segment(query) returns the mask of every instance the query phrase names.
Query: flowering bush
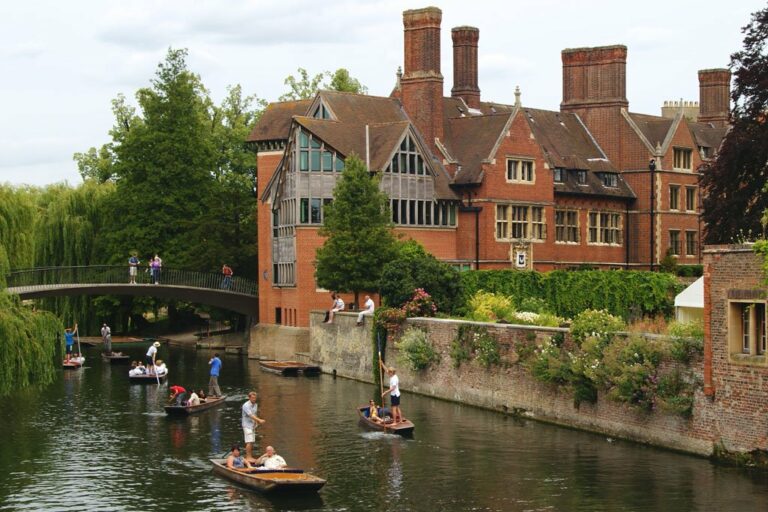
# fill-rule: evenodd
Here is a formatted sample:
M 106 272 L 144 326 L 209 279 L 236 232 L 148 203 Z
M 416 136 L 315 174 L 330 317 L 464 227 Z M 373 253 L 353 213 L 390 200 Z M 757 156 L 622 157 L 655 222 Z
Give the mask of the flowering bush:
M 473 356 L 483 367 L 488 368 L 493 365 L 501 363 L 501 356 L 497 340 L 491 335 L 485 327 L 468 324 L 462 324 L 458 330 L 456 338 L 452 341 L 451 348 L 451 356 L 454 367 L 459 367 L 463 361 L 469 361 Z
M 673 322 L 669 327 L 668 331 L 671 337 L 671 344 L 670 349 L 671 355 L 675 360 L 686 363 L 690 361 L 693 356 L 703 354 L 703 343 L 704 337 L 703 326 L 701 322 L 684 322 L 686 323 Z
M 378 308 L 375 313 L 374 318 L 375 325 L 380 328 L 385 329 L 389 335 L 397 333 L 406 318 L 404 311 L 398 308 Z
M 405 314 L 406 317 L 433 317 L 437 311 L 437 306 L 431 296 L 423 288 L 418 288 L 414 290 L 412 298 L 402 306 L 402 310 Z
M 587 338 L 592 337 L 598 339 L 603 346 L 608 343 L 613 335 L 624 328 L 625 324 L 619 317 L 612 315 L 605 310 L 585 310 L 574 317 L 571 326 L 571 333 L 572 337 L 577 344 L 581 345 Z
M 526 311 L 520 311 L 518 312 L 514 312 L 507 318 L 510 322 L 518 324 L 542 326 L 557 327 L 563 324 L 565 320 L 562 318 L 549 313 L 537 313 Z
M 415 371 L 421 370 L 427 367 L 431 363 L 439 360 L 439 355 L 428 340 L 426 334 L 423 330 L 412 327 L 407 329 L 399 341 L 395 342 L 395 346 L 399 351 L 399 360 Z

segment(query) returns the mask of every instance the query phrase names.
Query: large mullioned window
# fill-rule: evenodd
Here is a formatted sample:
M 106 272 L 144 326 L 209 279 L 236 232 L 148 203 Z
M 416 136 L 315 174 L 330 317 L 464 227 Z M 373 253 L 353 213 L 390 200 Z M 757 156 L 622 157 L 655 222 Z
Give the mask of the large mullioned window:
M 622 242 L 622 232 L 621 213 L 605 212 L 592 211 L 588 213 L 589 222 L 588 231 L 590 244 L 620 245 Z
M 567 243 L 579 243 L 579 235 L 578 212 L 577 210 L 555 210 L 556 242 Z
M 423 175 L 426 173 L 424 161 L 412 137 L 409 134 L 404 137 L 398 150 L 393 157 L 385 172 L 408 174 Z
M 546 226 L 544 212 L 544 208 L 539 206 L 535 206 L 512 204 L 500 204 L 496 206 L 496 240 L 503 240 L 526 239 L 538 240 L 542 240 L 546 239 Z
M 344 163 L 342 157 L 331 149 L 326 147 L 324 143 L 301 129 L 299 133 L 299 152 L 298 167 L 300 172 L 341 172 L 344 168 Z

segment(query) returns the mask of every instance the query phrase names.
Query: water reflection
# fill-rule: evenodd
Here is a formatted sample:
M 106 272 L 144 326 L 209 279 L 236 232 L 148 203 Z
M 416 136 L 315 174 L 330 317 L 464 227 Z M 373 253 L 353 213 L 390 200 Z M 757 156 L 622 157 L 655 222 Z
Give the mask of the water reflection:
M 364 431 L 358 425 L 354 406 L 365 402 L 375 390 L 369 385 L 330 377 L 290 379 L 262 373 L 256 362 L 225 355 L 220 385 L 230 398 L 221 406 L 187 418 L 167 418 L 162 409 L 168 395 L 167 385 L 130 385 L 126 368 L 102 365 L 98 352 L 87 354 L 91 368 L 61 373 L 59 380 L 45 390 L 20 393 L 6 400 L 0 428 L 7 443 L 0 443 L 0 509 L 131 510 L 138 505 L 147 510 L 380 510 L 384 511 L 487 510 L 647 511 L 666 510 L 768 510 L 768 474 L 715 466 L 705 460 L 546 425 L 513 419 L 489 412 L 408 394 L 408 417 L 418 425 L 413 439 Z M 243 444 L 239 408 L 252 388 L 260 392 L 260 413 L 267 421 L 257 439 L 256 452 L 272 443 L 288 462 L 329 480 L 319 496 L 289 500 L 267 498 L 211 474 L 209 458 L 220 457 L 233 443 Z M 166 356 L 178 382 L 201 387 L 207 382 L 207 355 L 172 347 Z

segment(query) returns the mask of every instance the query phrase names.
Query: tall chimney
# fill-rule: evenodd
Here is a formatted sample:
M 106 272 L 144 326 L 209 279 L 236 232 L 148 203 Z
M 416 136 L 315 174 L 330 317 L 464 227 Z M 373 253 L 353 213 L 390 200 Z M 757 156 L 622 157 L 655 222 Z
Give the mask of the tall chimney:
M 443 111 L 442 107 L 443 87 L 443 77 L 440 71 L 440 29 L 442 13 L 438 7 L 429 7 L 421 9 L 403 11 L 404 35 L 404 71 L 401 81 L 401 98 L 405 110 L 424 137 L 428 145 L 437 153 L 436 138 L 443 139 Z
M 454 27 L 451 32 L 453 43 L 453 60 L 454 84 L 451 93 L 452 97 L 462 97 L 469 107 L 479 109 L 480 105 L 480 90 L 478 86 L 478 48 L 479 32 L 478 28 L 468 26 Z
M 727 125 L 729 120 L 730 104 L 730 90 L 731 74 L 728 69 L 720 68 L 715 69 L 707 69 L 698 71 L 699 87 L 700 98 L 699 103 L 700 107 L 698 119 L 699 122 L 710 123 L 721 127 Z
M 626 71 L 627 47 L 622 45 L 601 47 L 566 49 L 561 52 L 563 67 L 563 97 L 560 111 L 578 114 L 611 161 L 622 162 L 621 137 L 617 136 L 615 127 L 620 125 L 621 108 L 628 108 L 628 101 L 626 97 Z
M 564 111 L 587 107 L 628 107 L 628 101 L 626 97 L 626 70 L 627 48 L 622 45 L 600 47 L 567 49 L 561 52 L 563 67 L 563 100 L 560 107 Z

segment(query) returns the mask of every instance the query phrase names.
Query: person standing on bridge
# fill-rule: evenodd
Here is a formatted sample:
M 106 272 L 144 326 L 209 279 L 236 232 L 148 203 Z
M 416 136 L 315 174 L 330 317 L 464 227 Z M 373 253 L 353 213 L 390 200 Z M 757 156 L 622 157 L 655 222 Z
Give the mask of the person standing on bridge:
M 129 284 L 136 284 L 136 278 L 138 270 L 138 266 L 140 263 L 140 261 L 136 255 L 132 253 L 128 261 L 129 265 Z
M 231 287 L 231 284 L 233 272 L 232 268 L 225 263 L 222 268 L 223 279 L 220 288 L 227 290 Z
M 209 364 L 211 366 L 210 371 L 209 390 L 207 395 L 217 397 L 221 396 L 221 391 L 218 384 L 218 378 L 222 364 L 218 353 L 215 353 L 213 357 L 210 359 Z
M 162 259 L 156 253 L 152 262 L 154 284 L 159 285 L 160 283 L 160 278 L 162 266 Z
M 111 329 L 105 322 L 101 329 L 101 333 L 103 341 L 104 352 L 108 355 L 112 355 L 111 344 L 112 340 L 111 339 Z

